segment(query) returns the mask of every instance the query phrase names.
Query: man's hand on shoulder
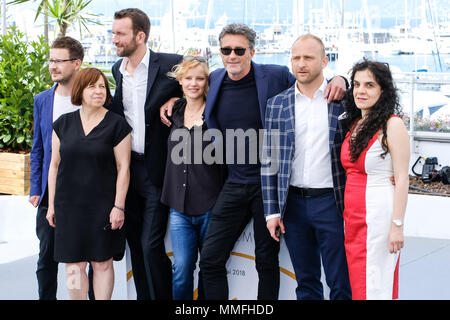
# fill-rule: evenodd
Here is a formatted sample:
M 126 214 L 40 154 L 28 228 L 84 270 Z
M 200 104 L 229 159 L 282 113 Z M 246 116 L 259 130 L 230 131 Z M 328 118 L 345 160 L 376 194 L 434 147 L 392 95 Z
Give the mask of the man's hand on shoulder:
M 179 98 L 177 97 L 176 97 L 169 99 L 160 109 L 160 118 L 162 123 L 169 127 L 171 126 L 171 121 L 168 119 L 172 114 L 173 107 L 175 103 Z
M 343 99 L 345 95 L 346 89 L 346 82 L 344 78 L 340 76 L 335 76 L 328 84 L 326 88 L 324 97 L 327 99 L 328 103 L 330 103 L 335 100 L 339 101 Z

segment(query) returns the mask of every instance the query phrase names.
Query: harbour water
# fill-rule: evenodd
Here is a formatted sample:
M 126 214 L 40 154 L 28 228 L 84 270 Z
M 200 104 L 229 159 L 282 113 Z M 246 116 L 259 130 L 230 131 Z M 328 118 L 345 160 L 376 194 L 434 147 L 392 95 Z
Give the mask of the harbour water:
M 388 63 L 393 71 L 394 72 L 412 72 L 420 70 L 431 72 L 450 72 L 450 66 L 445 65 L 443 61 L 450 58 L 450 54 L 446 54 L 440 55 L 442 64 L 442 71 L 437 58 L 435 55 L 414 54 L 412 55 L 384 55 L 375 53 L 375 60 Z M 260 54 L 256 53 L 254 59 L 255 62 L 259 63 L 285 65 L 290 67 L 290 53 L 264 54 Z M 223 67 L 220 56 L 214 55 L 210 63 L 213 66 Z M 327 68 L 335 72 L 337 65 L 337 61 L 329 61 Z M 365 56 L 372 59 L 371 54 Z
M 396 78 L 396 84 L 400 91 L 400 101 L 405 114 L 410 114 L 411 107 L 410 104 L 413 103 L 414 112 L 418 112 L 421 116 L 430 117 L 433 119 L 444 119 L 446 128 L 449 126 L 450 118 L 450 65 L 443 62 L 450 61 L 450 54 L 441 54 L 439 59 L 436 55 L 428 54 L 394 55 L 388 55 L 376 52 L 374 58 L 371 53 L 366 53 L 364 56 L 370 59 L 374 59 L 378 61 L 388 63 L 395 77 L 404 78 L 401 80 Z M 284 65 L 290 69 L 290 54 L 288 51 L 281 53 L 259 53 L 257 49 L 253 59 L 256 63 Z M 343 69 L 338 70 L 338 61 L 329 61 L 327 68 L 324 71 L 325 77 L 329 79 L 336 75 L 340 75 L 349 78 L 349 72 L 352 64 L 357 62 L 360 59 L 356 59 Z M 411 85 L 409 76 L 405 77 L 405 73 L 411 73 L 417 71 L 416 79 L 426 77 L 432 80 L 432 84 L 423 83 L 418 86 L 414 84 L 414 99 L 411 101 Z M 213 54 L 209 62 L 211 71 L 224 67 L 219 54 Z M 100 64 L 103 69 L 110 70 L 113 63 L 120 58 L 112 57 L 109 64 Z M 433 113 L 437 113 L 432 117 Z M 177 52 L 181 54 L 184 52 Z
M 421 72 L 450 72 L 450 65 L 446 65 L 443 61 L 450 59 L 450 54 L 440 54 L 441 68 L 438 59 L 435 55 L 418 54 L 408 55 L 384 55 L 375 53 L 375 60 L 388 63 L 390 66 L 393 72 L 414 72 L 418 70 Z M 256 63 L 285 65 L 290 68 L 290 52 L 278 53 L 258 53 L 258 49 L 253 59 Z M 213 55 L 209 62 L 210 68 L 213 70 L 223 67 L 220 55 Z M 98 65 L 103 68 L 110 69 L 114 63 L 120 58 L 115 56 L 115 59 L 111 59 L 109 63 L 102 63 Z M 335 72 L 337 65 L 337 61 L 329 61 L 327 68 L 330 72 Z M 370 53 L 366 58 L 372 58 Z

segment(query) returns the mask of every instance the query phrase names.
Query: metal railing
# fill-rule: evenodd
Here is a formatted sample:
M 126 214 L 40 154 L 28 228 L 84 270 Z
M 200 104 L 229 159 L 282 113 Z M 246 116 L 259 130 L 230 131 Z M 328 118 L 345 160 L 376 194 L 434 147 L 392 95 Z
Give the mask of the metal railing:
M 431 132 L 419 131 L 415 129 L 415 116 L 417 111 L 415 108 L 416 100 L 415 102 L 414 92 L 420 89 L 424 91 L 439 92 L 443 85 L 450 85 L 450 73 L 434 73 L 426 72 L 422 73 L 412 72 L 406 72 L 404 73 L 394 73 L 393 76 L 401 95 L 404 97 L 409 95 L 409 105 L 403 105 L 404 111 L 409 113 L 410 118 L 409 125 L 409 132 L 411 145 L 413 145 L 414 140 L 450 142 L 450 133 L 440 132 Z M 450 103 L 450 98 L 447 102 Z

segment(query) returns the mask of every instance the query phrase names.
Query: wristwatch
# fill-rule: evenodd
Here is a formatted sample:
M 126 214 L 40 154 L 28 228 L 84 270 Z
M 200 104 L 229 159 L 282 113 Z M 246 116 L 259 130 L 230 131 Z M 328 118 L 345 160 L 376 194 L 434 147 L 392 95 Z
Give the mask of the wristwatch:
M 403 225 L 403 221 L 400 219 L 396 219 L 392 220 L 393 223 L 398 227 L 404 226 Z

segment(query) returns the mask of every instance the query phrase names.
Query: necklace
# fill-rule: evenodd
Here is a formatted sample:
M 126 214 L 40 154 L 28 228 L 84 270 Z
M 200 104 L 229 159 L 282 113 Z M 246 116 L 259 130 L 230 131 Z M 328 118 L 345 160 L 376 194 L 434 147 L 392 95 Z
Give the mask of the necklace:
M 200 108 L 196 111 L 193 112 L 189 107 L 189 105 L 186 105 L 186 108 L 184 114 L 184 125 L 190 130 L 194 125 L 201 126 L 203 123 L 203 113 L 205 106 L 205 101 Z M 201 115 L 201 117 L 198 116 Z
M 189 106 L 190 105 L 186 105 L 185 113 L 185 117 L 187 117 L 189 119 L 194 119 L 198 117 L 198 115 L 203 113 L 205 107 L 205 103 L 203 103 L 201 107 L 196 111 L 192 111 L 191 107 L 190 109 Z

